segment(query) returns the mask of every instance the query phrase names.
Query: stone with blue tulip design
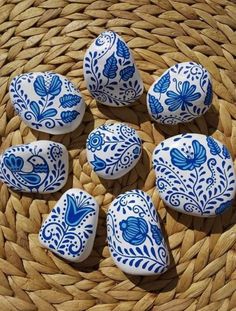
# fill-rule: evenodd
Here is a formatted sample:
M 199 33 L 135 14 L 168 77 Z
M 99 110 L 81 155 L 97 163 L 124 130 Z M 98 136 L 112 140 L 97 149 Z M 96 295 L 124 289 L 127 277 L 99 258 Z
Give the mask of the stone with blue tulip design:
M 7 186 L 16 191 L 42 193 L 50 193 L 58 191 L 64 186 L 67 181 L 68 175 L 68 152 L 64 145 L 52 141 L 40 140 L 40 141 L 14 146 L 7 149 L 0 157 L 0 181 L 4 182 Z
M 39 232 L 39 240 L 41 245 L 63 258 L 72 262 L 80 262 L 86 259 L 90 254 L 92 250 L 96 233 L 99 209 L 97 202 L 91 195 L 80 189 L 74 188 L 65 192 L 52 210 L 43 224 Z
M 191 215 L 203 217 L 210 217 L 218 215 L 229 209 L 235 196 L 236 188 L 235 171 L 234 173 L 233 161 L 227 148 L 217 140 L 212 137 L 199 134 L 184 134 L 175 136 L 165 140 L 158 145 L 154 151 L 153 156 L 153 163 L 156 175 L 156 186 L 160 196 L 166 205 L 178 211 Z
M 78 89 L 76 89 L 75 85 L 62 75 L 51 72 L 36 72 L 30 73 L 22 74 L 13 78 L 9 87 L 10 97 L 13 105 L 17 113 L 29 127 L 37 130 L 51 134 L 63 134 L 68 133 L 76 129 L 81 122 L 85 111 L 85 103 Z
M 210 107 L 213 95 L 211 78 L 209 73 L 202 65 L 192 62 L 186 62 L 182 63 L 179 63 L 171 67 L 158 79 L 153 83 L 148 92 L 147 97 L 147 105 L 149 113 L 153 120 L 159 123 L 166 124 L 177 124 L 183 122 L 189 122 L 205 113 Z
M 164 273 L 167 269 L 169 264 L 169 253 L 161 230 L 159 218 L 150 196 L 140 190 L 132 190 L 120 195 L 112 202 L 107 214 L 107 233 L 109 250 L 114 261 L 119 268 L 126 273 L 136 275 L 152 275 Z
M 88 49 L 85 55 L 83 65 L 84 75 L 87 87 L 93 97 L 104 105 L 118 107 L 129 105 L 138 99 L 143 92 L 143 83 L 137 68 L 134 62 L 134 59 L 129 48 L 123 39 L 113 31 L 105 31 L 97 37 Z
M 105 124 L 95 129 L 89 134 L 86 145 L 87 155 L 88 161 L 95 172 L 101 177 L 107 179 L 116 179 L 121 177 L 131 170 L 137 163 L 142 153 L 141 145 L 141 141 L 135 130 L 125 124 L 119 123 L 113 124 Z

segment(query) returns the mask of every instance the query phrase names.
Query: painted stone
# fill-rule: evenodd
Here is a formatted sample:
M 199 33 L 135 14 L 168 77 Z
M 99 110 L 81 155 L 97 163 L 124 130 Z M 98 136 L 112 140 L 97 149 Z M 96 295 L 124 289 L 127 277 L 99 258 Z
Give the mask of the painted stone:
M 52 210 L 40 229 L 39 236 L 39 240 L 42 245 L 64 259 L 75 262 L 80 262 L 86 259 L 90 254 L 93 247 L 97 227 L 99 208 L 97 202 L 92 196 L 83 190 L 74 188 L 65 192 Z
M 11 101 L 17 113 L 29 127 L 37 130 L 51 134 L 64 134 L 75 130 L 81 122 L 85 111 L 85 104 L 80 92 L 76 89 L 75 85 L 62 75 L 51 72 L 37 72 L 18 75 L 12 80 L 9 88 Z
M 43 140 L 25 144 L 19 145 L 8 148 L 0 157 L 0 180 L 14 190 L 25 192 L 50 193 L 56 192 L 64 186 L 68 177 L 68 152 L 64 145 L 54 142 Z
M 153 120 L 163 124 L 176 124 L 182 122 L 189 122 L 205 113 L 210 107 L 213 97 L 211 78 L 209 73 L 202 65 L 192 62 L 185 62 L 183 63 L 179 63 L 171 67 L 158 79 L 153 83 L 148 92 L 147 97 L 147 106 L 149 113 Z
M 89 134 L 86 145 L 87 154 L 87 158 L 94 171 L 101 177 L 107 179 L 114 179 L 122 177 L 136 165 L 141 155 L 141 141 L 135 130 L 129 127 L 128 125 L 120 123 L 116 123 L 114 124 L 105 124 L 95 129 Z
M 156 147 L 153 154 L 153 163 L 156 175 L 156 186 L 161 198 L 166 205 L 178 211 L 191 215 L 206 217 L 214 216 L 222 213 L 230 207 L 235 194 L 236 189 L 235 174 L 233 166 L 233 162 L 229 152 L 225 146 L 218 141 L 211 137 L 199 134 L 185 134 L 175 136 L 165 140 Z
M 140 190 L 132 190 L 118 196 L 112 203 L 108 210 L 107 219 L 107 233 L 109 250 L 114 261 L 119 268 L 126 273 L 136 275 L 148 275 L 161 274 L 167 270 L 169 263 L 169 254 L 161 229 L 158 215 L 151 199 L 146 193 Z
M 134 62 L 134 59 L 129 48 L 123 39 L 113 31 L 105 31 L 96 38 L 88 49 L 85 55 L 83 67 L 85 80 L 87 85 L 87 87 L 93 97 L 104 105 L 118 107 L 129 105 L 138 99 L 143 92 L 143 83 L 137 68 Z

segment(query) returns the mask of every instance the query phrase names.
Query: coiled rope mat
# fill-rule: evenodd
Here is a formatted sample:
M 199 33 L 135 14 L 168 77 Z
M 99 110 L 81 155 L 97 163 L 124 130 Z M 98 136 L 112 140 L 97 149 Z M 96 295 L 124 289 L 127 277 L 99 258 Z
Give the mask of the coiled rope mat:
M 222 216 L 210 219 L 202 219 L 188 216 L 165 209 L 155 190 L 155 178 L 151 163 L 151 157 L 154 147 L 165 138 L 185 131 L 212 135 L 227 145 L 234 157 L 236 153 L 236 89 L 236 63 L 234 58 L 236 54 L 236 2 L 224 0 L 125 0 L 121 1 L 63 0 L 0 0 L 0 121 L 1 151 L 12 145 L 30 142 L 39 139 L 49 139 L 66 144 L 70 154 L 70 176 L 66 187 L 61 192 L 50 195 L 29 195 L 12 192 L 4 184 L 0 185 L 0 310 L 45 311 L 78 311 L 82 310 L 99 311 L 153 310 L 160 311 L 191 311 L 236 310 L 236 207 L 232 208 Z M 95 104 L 85 87 L 82 68 L 83 56 L 92 39 L 108 27 L 123 36 L 133 52 L 147 91 L 156 76 L 175 63 L 192 60 L 203 64 L 213 76 L 214 92 L 213 106 L 207 114 L 189 124 L 174 126 L 162 126 L 152 123 L 147 112 L 145 102 L 146 93 L 133 107 L 111 108 Z M 133 277 L 124 275 L 113 263 L 106 244 L 106 211 L 113 198 L 122 192 L 135 188 L 143 189 L 151 195 L 162 219 L 165 233 L 172 256 L 170 269 L 164 275 L 152 277 Z M 59 136 L 52 136 L 29 129 L 15 114 L 9 100 L 8 85 L 12 77 L 23 72 L 52 70 L 73 80 L 82 92 L 88 105 L 82 125 L 72 133 Z M 72 186 L 82 188 L 95 196 L 100 205 L 99 223 L 93 252 L 85 262 L 77 265 L 70 265 L 39 246 L 37 236 L 41 223 L 64 191 Z M 88 133 L 108 120 L 127 122 L 136 129 L 143 141 L 143 156 L 138 165 L 122 179 L 114 181 L 101 181 L 91 170 L 86 160 L 85 143 Z

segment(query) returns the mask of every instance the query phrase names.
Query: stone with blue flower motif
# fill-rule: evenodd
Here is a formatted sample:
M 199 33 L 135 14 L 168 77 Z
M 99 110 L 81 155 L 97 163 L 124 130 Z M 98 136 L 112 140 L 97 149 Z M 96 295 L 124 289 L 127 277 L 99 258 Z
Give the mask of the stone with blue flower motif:
M 80 189 L 74 188 L 65 192 L 52 210 L 43 224 L 39 232 L 39 240 L 41 245 L 63 258 L 69 261 L 76 262 L 80 262 L 86 259 L 90 254 L 92 250 L 96 233 L 99 209 L 97 202 L 91 195 Z
M 87 87 L 93 97 L 104 105 L 118 107 L 129 105 L 138 99 L 143 94 L 143 83 L 131 52 L 125 41 L 118 35 L 114 32 L 109 30 L 102 33 L 97 37 L 88 49 L 85 55 L 83 67 L 85 80 L 87 85 Z
M 24 122 L 31 128 L 51 134 L 63 134 L 68 133 L 76 129 L 81 122 L 85 111 L 85 103 L 79 91 L 72 82 L 62 75 L 51 72 L 35 72 L 18 75 L 12 79 L 9 89 L 10 96 L 13 106 Z
M 95 129 L 89 134 L 86 145 L 87 155 L 88 160 L 93 170 L 101 177 L 107 179 L 116 179 L 121 177 L 131 170 L 137 163 L 142 153 L 141 145 L 141 141 L 138 135 L 134 129 L 125 124 L 119 123 L 113 124 L 105 124 Z
M 109 250 L 114 261 L 119 268 L 126 273 L 136 275 L 150 275 L 161 274 L 167 270 L 169 263 L 169 253 L 163 235 L 160 224 L 159 218 L 150 196 L 140 190 L 132 190 L 120 195 L 111 203 L 111 205 L 108 210 L 107 219 L 107 233 Z
M 166 139 L 157 146 L 153 154 L 153 163 L 156 175 L 156 186 L 160 196 L 166 205 L 178 211 L 191 215 L 203 217 L 209 217 L 218 215 L 229 209 L 235 196 L 236 188 L 236 182 L 233 161 L 227 148 L 220 142 L 212 137 L 199 134 L 182 134 Z
M 210 107 L 213 95 L 211 78 L 209 73 L 202 65 L 192 62 L 185 62 L 183 63 L 179 63 L 171 67 L 158 79 L 153 83 L 148 92 L 147 97 L 147 105 L 149 113 L 153 120 L 163 124 L 177 124 L 183 122 L 189 122 L 205 113 Z
M 4 153 L 0 155 L 0 180 L 6 184 L 9 187 L 14 190 L 25 192 L 50 193 L 60 190 L 65 184 L 67 182 L 69 161 L 68 160 L 68 152 L 64 145 L 52 141 L 40 140 L 40 141 L 14 146 L 7 149 Z

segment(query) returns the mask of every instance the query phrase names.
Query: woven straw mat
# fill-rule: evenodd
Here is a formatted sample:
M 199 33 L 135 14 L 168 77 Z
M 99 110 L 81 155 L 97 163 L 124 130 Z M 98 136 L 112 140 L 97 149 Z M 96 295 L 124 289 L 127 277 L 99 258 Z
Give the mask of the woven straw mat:
M 234 206 L 220 217 L 204 219 L 188 216 L 165 208 L 155 189 L 155 176 L 151 164 L 152 151 L 163 139 L 186 131 L 211 135 L 227 145 L 232 155 L 236 156 L 236 63 L 234 57 L 236 53 L 236 2 L 224 0 L 125 0 L 121 1 L 63 0 L 0 0 L 0 123 L 1 151 L 13 145 L 45 139 L 61 142 L 68 148 L 70 156 L 70 173 L 68 182 L 60 192 L 49 195 L 29 195 L 10 191 L 4 184 L 0 185 L 0 311 L 76 311 L 85 310 L 96 311 L 141 310 L 172 311 L 215 311 L 236 310 L 236 215 Z M 112 200 L 119 194 L 135 188 L 144 190 L 151 195 L 160 215 L 171 256 L 170 269 L 162 276 L 149 277 L 127 276 L 116 267 L 110 256 L 106 241 L 106 211 Z M 82 124 L 74 132 L 59 136 L 54 136 L 29 129 L 15 114 L 9 99 L 8 86 L 13 77 L 24 72 L 50 70 L 65 75 L 77 85 L 86 100 L 87 108 Z M 145 93 L 132 107 L 112 108 L 98 104 L 90 96 L 85 87 L 82 66 L 85 50 L 99 33 L 108 28 L 120 34 L 131 48 L 145 85 Z M 176 63 L 191 60 L 200 63 L 206 67 L 212 76 L 214 93 L 213 106 L 205 115 L 190 123 L 173 126 L 158 125 L 151 121 L 146 108 L 146 92 L 156 77 L 160 76 L 166 69 Z M 85 262 L 71 265 L 39 246 L 37 235 L 42 222 L 65 190 L 72 187 L 82 188 L 95 197 L 100 206 L 99 222 L 93 252 Z M 137 166 L 123 178 L 113 181 L 102 181 L 91 169 L 86 160 L 85 140 L 92 129 L 111 120 L 126 122 L 135 128 L 143 141 L 143 155 Z

